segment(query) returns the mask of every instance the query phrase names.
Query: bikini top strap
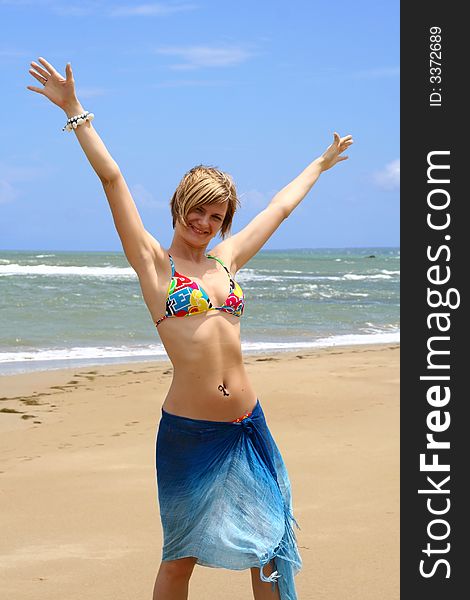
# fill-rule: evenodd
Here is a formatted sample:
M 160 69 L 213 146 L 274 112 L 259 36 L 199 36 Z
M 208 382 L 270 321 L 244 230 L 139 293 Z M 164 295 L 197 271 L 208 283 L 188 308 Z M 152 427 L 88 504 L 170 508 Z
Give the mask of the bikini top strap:
M 175 267 L 174 262 L 172 257 L 168 252 L 168 254 L 170 261 L 172 271 L 171 276 L 173 279 L 175 272 Z
M 228 269 L 224 263 L 221 259 L 215 256 L 209 254 L 205 256 L 209 257 L 207 258 L 212 258 L 219 262 L 223 267 L 226 271 L 230 278 L 231 278 L 231 275 Z

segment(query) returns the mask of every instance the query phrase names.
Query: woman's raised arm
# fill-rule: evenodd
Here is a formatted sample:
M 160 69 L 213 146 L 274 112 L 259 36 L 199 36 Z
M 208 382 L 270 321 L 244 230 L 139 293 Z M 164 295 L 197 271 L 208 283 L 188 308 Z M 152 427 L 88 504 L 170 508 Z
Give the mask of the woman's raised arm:
M 348 135 L 342 138 L 335 131 L 333 142 L 320 157 L 316 159 L 308 166 L 293 180 L 276 194 L 267 207 L 252 219 L 241 231 L 220 243 L 213 251 L 217 254 L 225 246 L 224 250 L 231 257 L 232 273 L 244 266 L 263 246 L 278 228 L 283 221 L 287 218 L 309 192 L 319 177 L 321 173 L 331 168 L 338 163 L 348 159 L 341 154 L 353 143 L 352 135 Z
M 112 157 L 90 121 L 86 121 L 74 130 L 80 144 L 91 165 L 101 181 L 109 203 L 117 231 L 122 243 L 123 249 L 129 263 L 137 272 L 148 265 L 149 261 L 164 255 L 164 251 L 160 244 L 145 229 L 133 199 L 119 167 Z M 27 86 L 29 90 L 39 93 L 64 110 L 68 118 L 81 114 L 84 110 L 75 93 L 75 84 L 70 63 L 67 64 L 65 78 L 49 63 L 43 58 L 39 58 L 39 64 L 32 61 L 29 72 L 35 79 L 41 83 L 42 87 Z

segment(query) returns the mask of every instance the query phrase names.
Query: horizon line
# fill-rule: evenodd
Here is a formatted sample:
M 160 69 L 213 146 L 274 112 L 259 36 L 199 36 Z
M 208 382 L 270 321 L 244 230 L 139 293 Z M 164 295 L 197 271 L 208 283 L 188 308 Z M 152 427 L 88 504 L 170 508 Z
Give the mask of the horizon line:
M 391 249 L 400 248 L 400 245 L 389 245 L 385 246 L 371 245 L 365 246 L 329 246 L 307 247 L 285 248 L 274 248 L 260 249 L 257 253 L 265 252 L 288 251 L 311 250 L 337 250 L 360 249 Z M 0 252 L 74 252 L 78 253 L 82 252 L 97 253 L 118 253 L 124 255 L 124 250 L 98 250 L 76 249 L 72 250 L 68 249 L 33 248 L 16 249 L 7 248 L 2 248 Z

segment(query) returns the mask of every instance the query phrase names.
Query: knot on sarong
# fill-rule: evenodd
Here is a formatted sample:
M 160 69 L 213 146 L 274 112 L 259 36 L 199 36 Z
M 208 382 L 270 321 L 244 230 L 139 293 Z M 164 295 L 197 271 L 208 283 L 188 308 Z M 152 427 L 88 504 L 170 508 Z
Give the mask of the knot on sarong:
M 252 420 L 250 417 L 246 417 L 241 421 L 241 425 L 246 433 L 249 434 L 251 434 L 253 430 L 253 427 Z

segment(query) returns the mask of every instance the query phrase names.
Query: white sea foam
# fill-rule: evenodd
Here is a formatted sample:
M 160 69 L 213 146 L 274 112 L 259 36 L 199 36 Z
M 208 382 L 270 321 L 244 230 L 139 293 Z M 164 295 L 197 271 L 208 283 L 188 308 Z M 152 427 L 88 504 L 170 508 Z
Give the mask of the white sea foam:
M 148 361 L 157 360 L 167 356 L 164 347 L 158 344 L 139 347 L 113 346 L 100 346 L 61 348 L 54 349 L 46 348 L 32 351 L 6 352 L 0 352 L 0 375 L 41 370 L 49 370 L 79 366 L 90 366 L 102 364 L 119 363 L 130 361 Z M 279 342 L 242 342 L 242 349 L 245 354 L 268 351 L 283 351 L 299 349 L 369 344 L 400 343 L 400 332 L 394 326 L 390 326 L 390 332 L 385 332 L 376 328 L 371 328 L 371 333 L 342 335 L 337 335 L 305 341 Z
M 367 297 L 370 295 L 367 293 L 356 293 L 350 292 L 345 295 L 352 296 L 363 297 Z
M 288 277 L 284 276 L 280 276 L 278 271 L 275 272 L 278 274 L 273 274 L 274 272 L 265 270 L 266 272 L 271 274 L 261 274 L 259 270 L 249 269 L 242 269 L 237 273 L 236 277 L 236 281 L 242 284 L 249 282 L 255 281 L 278 282 L 282 282 Z
M 285 282 L 286 280 L 319 281 L 349 281 L 374 280 L 379 279 L 388 280 L 393 278 L 393 275 L 399 275 L 401 271 L 389 271 L 383 270 L 378 273 L 363 274 L 349 273 L 342 275 L 320 275 L 312 273 L 299 272 L 297 275 L 285 274 L 280 275 L 278 271 L 274 272 L 277 274 L 265 275 L 253 270 L 241 270 L 237 275 L 237 281 L 241 283 L 258 282 Z M 287 271 L 282 272 L 287 273 Z
M 364 275 L 351 273 L 346 273 L 342 278 L 346 280 L 357 280 L 380 279 L 390 279 L 393 277 L 390 275 L 382 273 L 374 274 L 368 274 Z
M 165 355 L 166 353 L 162 345 L 150 345 L 139 347 L 117 346 L 96 346 L 82 347 L 60 348 L 40 348 L 29 351 L 9 352 L 0 352 L 0 365 L 9 362 L 57 361 L 81 359 L 108 358 L 120 358 L 132 356 L 140 356 Z
M 395 329 L 395 331 L 389 332 L 379 332 L 368 334 L 357 334 L 335 335 L 323 338 L 318 338 L 314 340 L 305 342 L 258 342 L 242 344 L 242 349 L 247 352 L 253 351 L 270 350 L 287 350 L 299 348 L 305 348 L 326 347 L 344 345 L 383 344 L 381 343 L 399 343 L 400 339 L 400 331 Z
M 127 278 L 132 277 L 137 277 L 135 271 L 130 267 L 110 267 L 66 266 L 48 265 L 44 264 L 38 265 L 21 265 L 15 263 L 6 265 L 0 265 L 0 276 L 23 275 L 56 276 L 79 276 L 104 278 L 109 277 L 123 277 Z
M 67 266 L 40 264 L 36 265 L 22 265 L 10 262 L 4 259 L 0 259 L 0 276 L 62 276 L 71 277 L 75 276 L 84 277 L 109 278 L 137 278 L 136 272 L 130 267 L 102 266 Z M 281 283 L 290 280 L 315 281 L 331 281 L 388 279 L 400 275 L 400 271 L 395 271 L 383 269 L 378 273 L 346 273 L 342 275 L 321 275 L 316 273 L 293 270 L 273 271 L 267 270 L 241 269 L 236 278 L 241 284 L 249 282 L 258 282 Z

